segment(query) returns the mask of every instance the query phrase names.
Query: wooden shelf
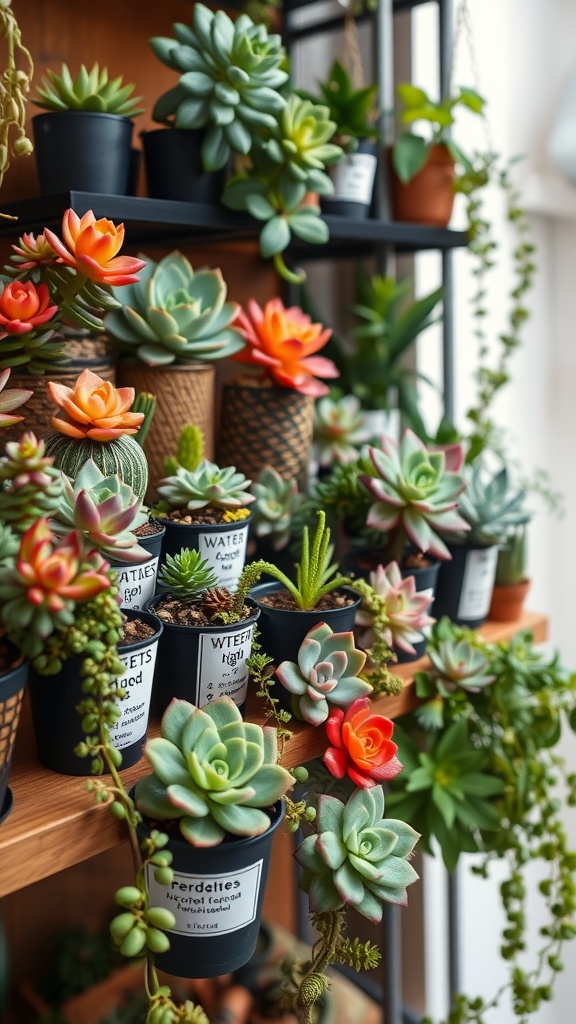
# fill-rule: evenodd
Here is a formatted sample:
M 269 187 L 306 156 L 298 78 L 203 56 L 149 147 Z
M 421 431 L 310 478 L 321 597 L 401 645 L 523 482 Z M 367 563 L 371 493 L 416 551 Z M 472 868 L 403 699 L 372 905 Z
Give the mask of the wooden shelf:
M 125 830 L 122 824 L 114 821 L 106 808 L 95 803 L 93 795 L 85 792 L 85 779 L 56 775 L 37 764 L 28 706 L 26 701 L 17 738 L 10 783 L 14 798 L 14 808 L 0 828 L 0 896 L 5 895 L 115 846 L 125 840 Z M 290 723 L 294 734 L 285 746 L 282 762 L 288 766 L 300 765 L 321 754 L 326 744 L 324 730 L 315 730 L 302 723 Z M 396 697 L 379 697 L 374 700 L 374 709 L 395 719 L 417 705 L 412 682 L 414 672 L 428 665 L 426 657 L 398 667 L 397 672 L 406 681 L 403 691 Z M 509 638 L 521 629 L 531 629 L 538 643 L 546 639 L 548 623 L 544 615 L 527 612 L 517 624 L 487 623 L 480 632 L 485 639 L 495 641 Z M 149 770 L 144 758 L 140 763 L 121 774 L 128 788 Z M 262 715 L 256 710 L 248 716 L 263 725 Z M 158 734 L 158 724 L 154 723 L 149 732 Z

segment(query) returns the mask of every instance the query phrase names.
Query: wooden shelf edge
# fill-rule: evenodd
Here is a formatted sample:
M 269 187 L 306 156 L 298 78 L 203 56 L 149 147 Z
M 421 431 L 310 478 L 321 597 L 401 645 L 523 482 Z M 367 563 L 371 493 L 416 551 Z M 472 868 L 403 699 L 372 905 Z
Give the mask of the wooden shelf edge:
M 105 806 L 96 804 L 94 795 L 85 790 L 86 778 L 56 775 L 37 764 L 28 706 L 26 701 L 18 732 L 10 782 L 15 805 L 0 829 L 0 897 L 69 867 L 124 842 L 126 834 L 122 824 L 114 821 Z M 302 723 L 289 723 L 294 735 L 285 745 L 282 761 L 288 767 L 304 763 L 322 754 L 326 744 L 324 730 L 315 730 Z M 414 662 L 398 666 L 396 672 L 406 681 L 403 690 L 395 697 L 380 696 L 374 699 L 374 709 L 392 719 L 407 713 L 416 705 L 413 683 L 413 673 L 427 666 L 429 660 L 425 657 Z M 524 629 L 531 629 L 537 642 L 545 641 L 548 633 L 548 618 L 528 611 L 516 624 L 488 622 L 479 632 L 488 641 L 507 639 Z M 148 772 L 148 763 L 144 759 L 121 774 L 128 788 Z M 264 725 L 262 714 L 249 712 L 250 719 Z M 158 734 L 158 723 L 153 723 L 149 731 L 150 735 Z

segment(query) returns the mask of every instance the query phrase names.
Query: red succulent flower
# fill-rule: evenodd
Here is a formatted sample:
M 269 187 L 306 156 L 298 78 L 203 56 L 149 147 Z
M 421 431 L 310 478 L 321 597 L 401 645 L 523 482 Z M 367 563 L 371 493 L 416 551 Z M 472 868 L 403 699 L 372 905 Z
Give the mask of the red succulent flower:
M 117 286 L 138 282 L 137 274 L 145 265 L 145 261 L 133 257 L 117 255 L 124 241 L 124 224 L 117 225 L 105 218 L 97 219 L 91 209 L 80 218 L 72 209 L 68 209 L 63 216 L 62 232 L 64 243 L 50 230 L 44 228 L 44 236 L 57 254 L 58 261 L 72 268 L 85 277 L 102 284 Z
M 0 329 L 8 334 L 21 335 L 47 323 L 58 312 L 58 306 L 50 304 L 51 300 L 47 285 L 43 284 L 36 285 L 31 282 L 25 282 L 16 280 L 4 286 L 0 296 Z
M 101 562 L 93 567 L 87 565 L 82 553 L 80 537 L 77 531 L 71 533 L 57 543 L 45 519 L 39 519 L 23 535 L 15 565 L 15 569 L 20 583 L 26 590 L 27 599 L 30 604 L 46 608 L 48 612 L 56 613 L 65 609 L 67 601 L 85 602 L 110 587 L 110 579 L 105 573 L 107 563 Z
M 391 739 L 394 728 L 394 723 L 383 715 L 371 714 L 369 698 L 364 697 L 354 701 L 346 712 L 336 707 L 330 714 L 326 723 L 326 732 L 330 744 L 324 755 L 324 762 L 332 775 L 340 780 L 347 774 L 357 787 L 370 788 L 399 774 L 403 767 L 396 755 L 398 747 Z

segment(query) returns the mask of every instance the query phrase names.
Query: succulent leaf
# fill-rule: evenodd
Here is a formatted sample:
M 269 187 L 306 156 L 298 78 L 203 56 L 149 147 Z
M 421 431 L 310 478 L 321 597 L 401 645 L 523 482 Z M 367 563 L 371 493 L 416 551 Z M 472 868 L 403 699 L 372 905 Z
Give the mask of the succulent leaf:
M 251 483 L 242 473 L 236 472 L 235 467 L 227 467 L 221 470 L 216 464 L 204 459 L 192 470 L 179 466 L 175 474 L 164 479 L 157 488 L 159 495 L 175 508 L 194 510 L 209 506 L 233 509 L 244 508 L 256 499 L 253 494 L 246 493 Z
M 122 75 L 109 82 L 106 67 L 100 71 L 98 63 L 94 63 L 89 73 L 83 64 L 73 81 L 68 68 L 64 63 L 59 76 L 54 70 L 48 69 L 37 92 L 37 96 L 32 100 L 37 106 L 50 110 L 70 110 L 102 112 L 131 118 L 143 113 L 144 109 L 137 106 L 142 97 L 133 97 L 134 84 L 123 85 Z

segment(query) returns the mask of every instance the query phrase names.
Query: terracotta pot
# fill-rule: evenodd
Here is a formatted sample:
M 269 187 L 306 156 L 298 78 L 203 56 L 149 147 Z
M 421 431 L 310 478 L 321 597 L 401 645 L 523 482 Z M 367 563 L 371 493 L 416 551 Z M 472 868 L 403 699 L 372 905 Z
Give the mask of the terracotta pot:
M 204 454 L 207 459 L 214 459 L 214 433 L 215 368 L 213 364 L 196 362 L 188 365 L 148 366 L 136 361 L 120 359 L 118 363 L 117 372 L 118 385 L 135 387 L 136 393 L 149 392 L 156 396 L 157 402 L 155 414 L 144 444 L 144 450 L 148 461 L 150 482 L 148 496 L 150 503 L 155 500 L 155 488 L 159 480 L 165 476 L 164 459 L 176 452 L 180 432 L 186 424 L 193 423 L 200 427 L 204 440 Z
M 395 221 L 412 222 L 440 227 L 446 227 L 451 219 L 455 195 L 454 190 L 455 167 L 454 162 L 447 148 L 441 145 L 435 145 L 430 148 L 428 159 L 422 169 L 407 183 L 403 183 L 398 177 L 390 161 L 392 216 Z
M 509 622 L 516 621 L 521 617 L 524 603 L 531 584 L 531 580 L 525 579 L 521 583 L 508 585 L 498 584 L 494 586 L 488 617 L 492 620 L 502 622 Z

